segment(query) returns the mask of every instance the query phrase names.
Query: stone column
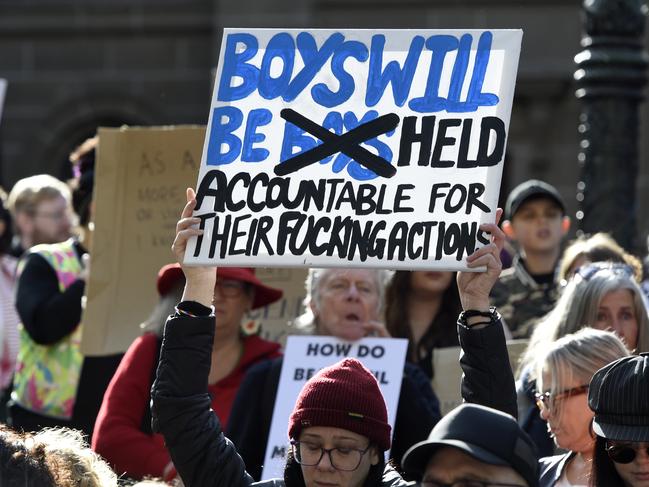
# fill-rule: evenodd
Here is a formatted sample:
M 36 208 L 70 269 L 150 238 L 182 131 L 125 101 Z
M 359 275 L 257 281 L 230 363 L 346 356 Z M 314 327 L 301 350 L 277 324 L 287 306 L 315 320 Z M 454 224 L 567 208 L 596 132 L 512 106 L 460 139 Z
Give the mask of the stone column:
M 582 107 L 578 129 L 581 137 L 578 159 L 581 175 L 577 188 L 577 198 L 580 208 L 576 215 L 578 228 L 585 233 L 610 232 L 621 245 L 632 250 L 636 243 L 636 185 L 638 166 L 639 106 L 644 97 L 643 88 L 647 81 L 648 53 L 642 48 L 648 8 L 644 0 L 583 0 L 583 24 L 584 32 L 581 44 L 583 49 L 574 59 L 578 67 L 574 75 L 577 85 L 576 97 L 581 100 Z

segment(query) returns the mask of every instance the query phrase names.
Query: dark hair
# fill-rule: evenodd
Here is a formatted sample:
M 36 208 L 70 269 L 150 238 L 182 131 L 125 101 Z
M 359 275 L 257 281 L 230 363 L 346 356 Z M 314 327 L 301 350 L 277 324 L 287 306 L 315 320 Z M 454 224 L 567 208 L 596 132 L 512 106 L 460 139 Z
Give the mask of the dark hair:
M 302 471 L 301 466 L 294 457 L 291 447 L 288 450 L 287 459 L 284 471 L 284 480 L 286 487 L 305 487 L 305 483 Z M 362 487 L 376 487 L 382 485 L 382 479 L 385 468 L 384 452 L 378 450 L 379 461 L 376 465 L 372 465 L 364 482 Z
M 47 465 L 45 450 L 45 445 L 41 444 L 34 445 L 31 449 L 26 447 L 24 435 L 13 431 L 0 423 L 0 484 L 4 487 L 57 487 L 54 479 Z
M 595 445 L 589 487 L 625 487 L 624 482 L 618 473 L 613 462 L 609 457 L 605 449 L 606 443 L 606 439 L 597 435 Z
M 459 342 L 456 328 L 457 318 L 462 309 L 458 290 L 454 278 L 443 294 L 439 311 L 429 326 L 418 344 L 414 344 L 410 324 L 410 318 L 407 303 L 412 289 L 411 284 L 412 271 L 396 271 L 393 275 L 386 288 L 386 328 L 394 338 L 407 338 L 409 343 L 407 357 L 416 364 L 423 357 L 427 357 L 434 348 L 457 346 Z M 434 375 L 434 370 L 430 376 Z
M 87 226 L 90 220 L 90 207 L 92 199 L 94 184 L 95 155 L 98 142 L 98 136 L 86 140 L 70 154 L 70 161 L 73 165 L 74 178 L 71 180 L 70 184 L 72 191 L 72 201 L 73 209 L 79 217 L 79 224 L 84 227 Z
M 4 231 L 0 236 L 0 255 L 4 255 L 9 253 L 13 236 L 13 223 L 12 218 L 7 206 L 7 195 L 0 187 L 0 221 L 5 225 Z

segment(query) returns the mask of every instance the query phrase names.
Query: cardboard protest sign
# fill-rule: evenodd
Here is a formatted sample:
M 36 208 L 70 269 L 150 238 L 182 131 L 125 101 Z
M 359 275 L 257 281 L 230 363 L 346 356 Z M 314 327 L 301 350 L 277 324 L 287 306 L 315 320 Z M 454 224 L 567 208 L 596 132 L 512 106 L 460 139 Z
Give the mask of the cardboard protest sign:
M 95 203 L 94 223 L 95 227 L 86 306 L 83 316 L 84 330 L 82 348 L 86 355 L 104 355 L 123 352 L 141 332 L 138 325 L 148 317 L 157 300 L 156 275 L 161 266 L 174 260 L 170 249 L 175 233 L 175 226 L 185 201 L 185 189 L 194 185 L 205 131 L 205 126 L 179 126 L 175 127 L 145 127 L 100 128 L 99 133 L 100 140 L 96 166 Z M 263 282 L 285 290 L 281 301 L 253 311 L 246 318 L 259 322 L 263 336 L 279 341 L 285 338 L 288 323 L 301 313 L 304 291 L 305 269 L 257 269 L 257 274 Z
M 440 409 L 443 415 L 447 414 L 451 410 L 462 403 L 461 390 L 460 386 L 461 382 L 462 372 L 459 360 L 461 347 L 449 347 L 447 348 L 435 349 L 433 355 L 433 367 L 434 373 L 433 384 L 433 389 L 440 402 Z M 519 360 L 519 358 L 526 349 L 528 344 L 528 340 L 511 340 L 507 342 L 510 363 L 515 371 Z
M 262 476 L 262 480 L 273 478 L 281 478 L 289 445 L 287 435 L 288 421 L 300 391 L 306 381 L 318 371 L 347 357 L 356 357 L 376 376 L 387 406 L 389 423 L 394 427 L 407 347 L 407 339 L 365 338 L 355 342 L 346 342 L 333 337 L 311 336 L 289 336 L 287 341 L 266 452 Z
M 91 254 L 91 273 L 87 291 L 87 303 L 82 319 L 84 326 L 82 349 L 86 355 L 100 355 L 123 352 L 141 332 L 138 325 L 147 318 L 157 300 L 156 277 L 161 266 L 174 261 L 170 248 L 175 235 L 175 226 L 186 200 L 185 189 L 194 185 L 205 128 L 196 126 L 179 127 L 151 127 L 100 128 L 96 170 L 93 248 Z
M 213 262 L 223 265 L 273 266 L 345 266 L 361 264 L 365 267 L 465 269 L 464 258 L 489 240 L 478 228 L 480 223 L 494 222 L 522 34 L 521 30 L 327 30 L 225 29 L 197 186 L 197 214 L 206 233 L 190 242 L 186 262 L 195 264 Z
M 7 80 L 2 78 L 0 78 L 0 122 L 2 119 L 2 117 L 4 102 L 6 91 L 7 84 Z

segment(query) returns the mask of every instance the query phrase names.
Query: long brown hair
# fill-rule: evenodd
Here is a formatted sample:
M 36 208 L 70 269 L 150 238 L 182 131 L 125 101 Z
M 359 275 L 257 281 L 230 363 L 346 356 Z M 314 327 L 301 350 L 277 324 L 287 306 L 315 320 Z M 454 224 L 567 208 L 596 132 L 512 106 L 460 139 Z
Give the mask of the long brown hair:
M 407 355 L 408 359 L 416 363 L 422 358 L 426 357 L 433 348 L 455 346 L 459 345 L 456 326 L 458 316 L 462 309 L 458 291 L 454 276 L 449 287 L 443 292 L 439 311 L 429 326 L 418 344 L 413 343 L 412 332 L 410 326 L 410 316 L 408 306 L 408 297 L 412 291 L 411 282 L 412 271 L 396 271 L 387 285 L 385 303 L 386 301 L 386 327 L 392 336 L 398 338 L 407 338 L 409 342 Z

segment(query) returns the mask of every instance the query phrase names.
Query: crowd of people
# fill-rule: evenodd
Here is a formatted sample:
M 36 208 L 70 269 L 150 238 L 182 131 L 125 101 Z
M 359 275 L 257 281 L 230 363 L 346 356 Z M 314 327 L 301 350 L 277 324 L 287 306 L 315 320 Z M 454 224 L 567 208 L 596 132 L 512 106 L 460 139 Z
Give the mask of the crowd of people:
M 649 487 L 649 315 L 642 262 L 604 233 L 581 237 L 566 245 L 570 225 L 562 195 L 545 181 L 527 180 L 511 192 L 495 223 L 481 225 L 491 241 L 466 258 L 467 268 L 483 267 L 485 272 L 389 271 L 364 268 L 309 269 L 304 312 L 288 328 L 293 334 L 326 336 L 352 343 L 367 336 L 406 338 L 408 345 L 394 424 L 389 424 L 386 404 L 375 376 L 357 358 L 346 358 L 317 372 L 305 384 L 296 400 L 287 427 L 287 457 L 282 479 L 260 480 L 283 363 L 282 345 L 262 338 L 257 327 L 248 326 L 247 313 L 279 301 L 284 291 L 265 284 L 250 267 L 187 267 L 182 264 L 188 238 L 202 234 L 193 215 L 196 194 L 189 188 L 172 247 L 176 262 L 161 267 L 156 282 L 159 299 L 137 338 L 123 356 L 87 357 L 81 351 L 83 301 L 92 249 L 94 168 L 97 138 L 89 139 L 70 155 L 75 177 L 67 184 L 44 174 L 21 179 L 2 200 L 0 217 L 0 486 L 110 486 L 125 485 L 369 487 L 419 485 L 426 487 L 544 486 Z M 432 380 L 448 371 L 433 369 L 436 349 L 461 346 L 462 379 L 457 385 L 465 403 L 442 416 Z M 527 339 L 527 348 L 518 363 L 509 363 L 507 339 Z

